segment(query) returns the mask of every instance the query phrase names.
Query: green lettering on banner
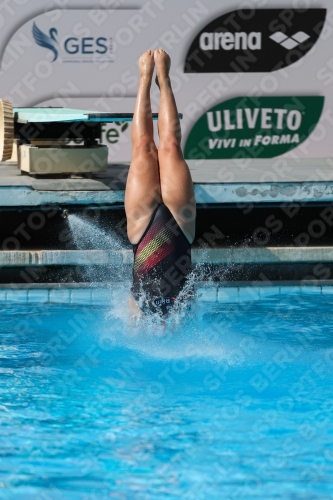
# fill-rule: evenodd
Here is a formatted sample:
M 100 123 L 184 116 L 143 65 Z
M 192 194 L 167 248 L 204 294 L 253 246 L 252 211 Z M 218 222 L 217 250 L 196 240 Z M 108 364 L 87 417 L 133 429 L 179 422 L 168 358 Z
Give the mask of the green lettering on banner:
M 108 130 L 106 134 L 107 141 L 112 144 L 116 143 L 118 142 L 119 134 L 117 130 L 112 128 Z
M 324 96 L 274 96 L 272 97 L 239 97 L 222 102 L 205 112 L 193 126 L 186 141 L 184 155 L 186 159 L 216 159 L 249 158 L 270 158 L 281 155 L 295 148 L 309 137 L 319 121 L 324 104 Z

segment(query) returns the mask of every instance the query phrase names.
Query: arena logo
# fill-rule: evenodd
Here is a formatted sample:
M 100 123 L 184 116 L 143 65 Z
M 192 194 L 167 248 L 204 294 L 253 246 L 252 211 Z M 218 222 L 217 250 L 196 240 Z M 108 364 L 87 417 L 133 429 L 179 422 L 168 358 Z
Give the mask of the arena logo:
M 55 28 L 51 28 L 48 35 L 36 26 L 34 22 L 32 31 L 33 37 L 36 44 L 46 49 L 50 50 L 53 54 L 52 62 L 56 61 L 58 57 L 61 62 L 102 62 L 114 62 L 113 47 L 113 41 L 112 37 L 79 37 L 71 36 L 62 40 L 61 45 L 58 40 L 58 30 Z M 61 53 L 61 57 L 59 57 L 59 51 Z
M 186 57 L 184 71 L 188 73 L 248 72 L 271 72 L 290 65 L 302 58 L 314 45 L 318 39 L 323 28 L 326 16 L 326 9 L 253 9 L 233 11 L 219 17 L 204 27 L 196 36 L 190 47 Z
M 220 159 L 243 158 L 270 158 L 281 155 L 293 149 L 307 139 L 319 121 L 324 103 L 324 97 L 318 96 L 305 96 L 277 97 L 239 97 L 220 103 L 204 113 L 194 125 L 187 139 L 184 152 L 185 159 Z
M 209 33 L 205 32 L 201 34 L 199 42 L 200 48 L 202 50 L 218 50 L 221 48 L 224 50 L 233 50 L 231 49 L 240 50 L 240 49 L 245 50 L 249 49 L 252 50 L 261 50 L 261 33 L 252 32 L 248 34 L 243 32 L 233 34 L 229 32 L 225 33 Z

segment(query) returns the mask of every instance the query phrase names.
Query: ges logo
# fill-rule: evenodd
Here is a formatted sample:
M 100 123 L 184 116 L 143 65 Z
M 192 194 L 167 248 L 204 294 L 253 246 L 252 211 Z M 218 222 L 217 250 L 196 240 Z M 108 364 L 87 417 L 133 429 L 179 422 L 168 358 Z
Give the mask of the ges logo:
M 96 54 L 100 56 L 105 56 L 108 52 L 112 54 L 112 38 L 100 37 L 96 38 L 92 37 L 84 37 L 80 38 L 74 37 L 69 37 L 63 41 L 63 51 L 70 56 L 74 55 L 85 55 L 92 56 Z M 57 39 L 58 35 L 58 32 L 56 28 L 51 28 L 49 31 L 49 35 L 46 34 L 37 27 L 36 23 L 34 23 L 32 31 L 35 42 L 41 47 L 51 50 L 54 56 L 52 62 L 57 61 L 59 54 L 59 43 Z

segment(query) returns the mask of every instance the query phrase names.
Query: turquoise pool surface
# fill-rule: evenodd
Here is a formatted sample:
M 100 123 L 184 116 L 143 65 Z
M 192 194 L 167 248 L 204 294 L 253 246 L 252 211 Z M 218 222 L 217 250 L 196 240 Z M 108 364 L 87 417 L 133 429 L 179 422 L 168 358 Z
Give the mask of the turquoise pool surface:
M 257 301 L 245 300 L 241 303 L 199 303 L 193 311 L 162 328 L 153 322 L 130 326 L 127 321 L 125 299 L 104 307 L 42 304 L 2 304 L 0 330 L 1 347 L 0 362 L 0 499 L 48 500 L 165 499 L 259 499 L 308 499 L 333 500 L 333 297 L 310 293 L 302 295 L 282 294 Z

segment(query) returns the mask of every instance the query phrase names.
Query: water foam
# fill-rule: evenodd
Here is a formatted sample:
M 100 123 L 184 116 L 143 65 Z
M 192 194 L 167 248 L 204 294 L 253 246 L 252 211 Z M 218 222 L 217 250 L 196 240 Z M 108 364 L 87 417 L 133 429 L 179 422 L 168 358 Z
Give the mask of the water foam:
M 232 358 L 230 350 L 227 354 L 219 336 L 208 334 L 205 316 L 206 311 L 202 308 L 195 298 L 190 301 L 186 299 L 194 288 L 196 283 L 204 280 L 208 286 L 214 282 L 214 273 L 210 272 L 207 280 L 207 266 L 202 264 L 195 265 L 187 278 L 184 288 L 180 293 L 177 301 L 170 311 L 167 317 L 161 318 L 160 314 L 149 311 L 145 314 L 132 312 L 129 304 L 131 283 L 126 277 L 128 271 L 124 265 L 118 264 L 116 271 L 121 280 L 111 286 L 112 291 L 109 309 L 104 313 L 105 319 L 102 336 L 110 345 L 125 348 L 136 351 L 150 358 L 169 360 L 173 359 L 196 358 L 214 359 L 223 360 Z M 120 250 L 125 247 L 113 229 L 108 233 L 99 227 L 97 223 L 93 224 L 80 215 L 70 214 L 68 219 L 72 233 L 75 246 L 79 249 L 86 249 Z M 88 281 L 93 281 L 96 277 L 96 269 L 86 268 L 86 274 Z M 142 290 L 141 301 L 148 299 Z

